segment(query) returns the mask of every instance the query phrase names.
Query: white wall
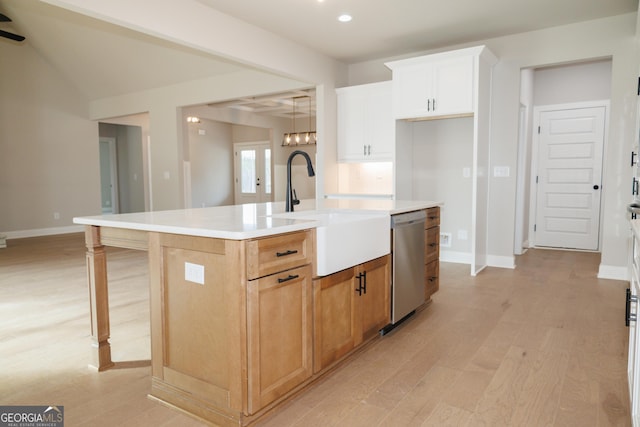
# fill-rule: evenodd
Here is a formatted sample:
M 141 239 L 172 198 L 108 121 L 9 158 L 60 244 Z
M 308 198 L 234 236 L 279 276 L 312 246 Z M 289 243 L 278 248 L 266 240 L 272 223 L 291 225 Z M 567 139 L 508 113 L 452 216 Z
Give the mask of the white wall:
M 473 149 L 474 122 L 472 117 L 454 119 L 411 122 L 412 132 L 411 146 L 405 148 L 411 150 L 412 190 L 412 199 L 440 201 L 444 202 L 441 211 L 441 233 L 451 233 L 451 247 L 442 249 L 444 259 L 448 258 L 444 252 L 450 251 L 469 254 L 470 260 L 472 229 L 472 185 L 471 174 L 465 177 L 463 167 L 473 171 Z
M 636 53 L 635 27 L 637 15 L 633 13 L 619 16 L 480 41 L 441 50 L 484 44 L 500 59 L 494 68 L 492 95 L 492 113 L 491 166 L 509 166 L 512 171 L 517 171 L 517 149 L 520 100 L 520 73 L 523 68 L 536 67 L 612 57 L 611 83 L 611 126 L 609 130 L 609 145 L 605 157 L 606 174 L 603 185 L 608 189 L 605 197 L 601 273 L 609 277 L 626 274 L 628 225 L 625 215 L 625 207 L 629 199 L 628 188 L 631 172 L 627 164 L 627 158 L 635 132 L 635 110 L 638 63 Z M 490 178 L 489 221 L 489 255 L 507 257 L 513 255 L 516 180 L 513 172 L 509 178 Z M 383 63 L 400 57 L 363 62 L 349 67 L 349 85 L 388 80 L 392 75 Z M 424 54 L 431 52 L 417 52 L 402 58 Z
M 2 64 L 0 68 L 0 234 L 5 234 L 10 238 L 24 237 L 62 232 L 77 228 L 71 223 L 74 216 L 100 214 L 100 194 L 98 125 L 88 120 L 88 101 L 62 76 L 37 54 L 29 44 L 0 43 L 0 56 Z M 59 212 L 59 220 L 54 219 L 54 212 Z
M 610 59 L 602 60 L 560 65 L 535 69 L 534 82 L 533 103 L 537 106 L 611 99 L 611 71 L 612 65 Z
M 206 119 L 201 119 L 201 123 L 188 125 L 189 159 L 191 166 L 191 207 L 232 205 L 234 200 L 233 185 L 233 152 L 232 125 Z M 204 135 L 199 134 L 202 129 Z

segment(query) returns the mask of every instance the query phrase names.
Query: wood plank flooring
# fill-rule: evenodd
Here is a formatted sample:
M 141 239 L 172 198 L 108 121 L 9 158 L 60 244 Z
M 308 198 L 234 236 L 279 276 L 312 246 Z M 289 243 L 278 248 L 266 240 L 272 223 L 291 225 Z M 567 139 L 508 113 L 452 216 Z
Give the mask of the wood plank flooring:
M 582 426 L 629 426 L 630 422 L 626 372 L 628 332 L 624 325 L 624 298 L 627 282 L 596 279 L 599 254 L 541 250 L 531 250 L 517 259 L 517 270 L 487 268 L 474 279 L 466 265 L 442 263 L 440 289 L 430 306 L 401 327 L 375 342 L 289 403 L 282 410 L 261 422 L 260 426 Z M 88 368 L 89 323 L 83 235 L 72 234 L 39 238 L 10 240 L 6 249 L 0 249 L 0 405 L 65 405 L 66 426 L 199 426 L 204 424 L 146 398 L 150 388 L 149 318 L 146 253 L 109 248 L 109 265 L 112 355 L 117 368 L 100 374 Z

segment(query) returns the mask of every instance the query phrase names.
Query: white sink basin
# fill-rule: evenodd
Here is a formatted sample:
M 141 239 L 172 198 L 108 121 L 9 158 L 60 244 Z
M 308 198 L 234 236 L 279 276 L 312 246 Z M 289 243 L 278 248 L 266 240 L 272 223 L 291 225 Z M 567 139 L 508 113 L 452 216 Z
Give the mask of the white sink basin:
M 311 210 L 305 211 L 290 212 L 272 215 L 272 217 L 299 220 L 317 220 L 319 224 L 316 228 L 316 260 L 317 274 L 322 277 L 390 253 L 390 218 L 387 213 L 367 212 L 343 210 Z

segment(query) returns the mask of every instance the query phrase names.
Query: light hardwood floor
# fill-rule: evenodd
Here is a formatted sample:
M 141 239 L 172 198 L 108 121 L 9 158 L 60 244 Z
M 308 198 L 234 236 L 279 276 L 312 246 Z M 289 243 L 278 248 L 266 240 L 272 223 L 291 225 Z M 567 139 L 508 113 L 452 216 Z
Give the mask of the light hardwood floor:
M 540 426 L 630 426 L 626 373 L 627 329 L 624 325 L 625 282 L 596 279 L 599 254 L 538 250 L 531 250 L 517 259 L 517 270 L 488 268 L 473 279 L 466 265 L 442 263 L 440 289 L 430 306 L 390 334 L 377 340 L 260 424 L 264 426 Z M 89 326 L 83 235 L 74 234 L 9 241 L 7 249 L 0 249 L 0 405 L 65 405 L 66 426 L 199 426 L 203 424 L 146 398 L 150 385 L 149 318 L 146 253 L 109 248 L 109 266 L 112 349 L 117 368 L 100 374 L 88 368 Z

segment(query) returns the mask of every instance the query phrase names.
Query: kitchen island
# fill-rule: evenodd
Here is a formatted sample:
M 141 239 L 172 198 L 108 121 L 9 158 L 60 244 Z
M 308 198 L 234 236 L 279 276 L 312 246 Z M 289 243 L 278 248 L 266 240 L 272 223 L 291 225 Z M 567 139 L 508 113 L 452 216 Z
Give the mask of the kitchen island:
M 283 202 L 77 218 L 73 221 L 86 226 L 87 261 L 90 295 L 92 342 L 92 365 L 101 371 L 111 367 L 106 246 L 148 250 L 150 279 L 152 398 L 218 425 L 249 425 L 327 372 L 354 349 L 376 336 L 377 331 L 389 322 L 390 251 L 387 241 L 385 251 L 362 263 L 321 278 L 316 273 L 316 230 L 323 222 L 305 217 L 285 216 Z M 435 207 L 437 202 L 405 202 L 370 200 L 326 200 L 321 202 L 303 201 L 297 210 L 329 210 L 356 211 L 375 217 Z

